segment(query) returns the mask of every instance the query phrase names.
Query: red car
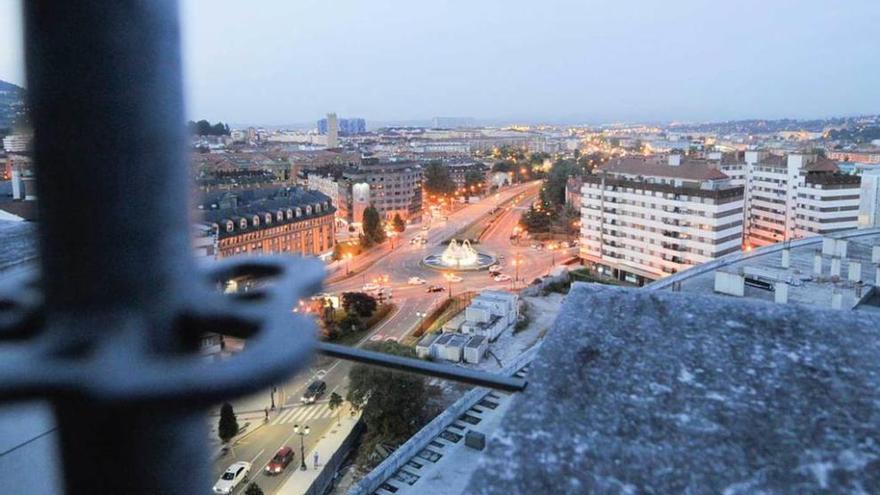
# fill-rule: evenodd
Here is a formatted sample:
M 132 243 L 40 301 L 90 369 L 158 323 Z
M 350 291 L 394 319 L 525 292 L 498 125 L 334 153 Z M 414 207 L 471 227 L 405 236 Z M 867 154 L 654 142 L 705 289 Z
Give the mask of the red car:
M 277 474 L 284 470 L 292 461 L 294 458 L 294 451 L 289 447 L 282 447 L 275 455 L 265 468 L 267 474 Z

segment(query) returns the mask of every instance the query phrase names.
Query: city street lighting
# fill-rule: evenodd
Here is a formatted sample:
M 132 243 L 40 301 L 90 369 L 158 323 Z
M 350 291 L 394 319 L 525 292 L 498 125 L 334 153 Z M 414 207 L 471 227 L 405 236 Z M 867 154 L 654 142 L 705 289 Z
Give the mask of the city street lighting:
M 304 437 L 309 434 L 310 429 L 309 426 L 302 426 L 301 428 L 299 424 L 294 425 L 294 430 L 295 434 L 299 435 L 301 440 L 301 464 L 300 469 L 304 471 L 308 469 L 307 468 L 305 463 L 304 452 Z

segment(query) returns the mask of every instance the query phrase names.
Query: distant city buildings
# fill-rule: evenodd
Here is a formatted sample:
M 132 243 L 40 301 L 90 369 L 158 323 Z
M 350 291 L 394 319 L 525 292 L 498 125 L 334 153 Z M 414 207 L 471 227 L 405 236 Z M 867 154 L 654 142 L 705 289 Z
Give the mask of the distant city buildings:
M 733 184 L 730 178 L 706 161 L 683 160 L 678 154 L 665 157 L 629 157 L 611 161 L 596 174 L 584 176 L 581 197 L 582 226 L 580 255 L 583 261 L 599 273 L 640 285 L 738 250 L 742 241 L 744 195 L 742 186 Z
M 344 118 L 340 119 L 337 119 L 337 130 L 339 136 L 352 136 L 366 133 L 366 121 L 362 118 Z M 335 114 L 329 114 L 327 118 L 321 119 L 317 122 L 318 133 L 322 135 L 328 135 L 330 127 L 328 123 L 331 115 L 335 116 Z
M 451 129 L 475 127 L 475 119 L 468 117 L 434 117 L 431 123 L 431 127 L 435 129 Z

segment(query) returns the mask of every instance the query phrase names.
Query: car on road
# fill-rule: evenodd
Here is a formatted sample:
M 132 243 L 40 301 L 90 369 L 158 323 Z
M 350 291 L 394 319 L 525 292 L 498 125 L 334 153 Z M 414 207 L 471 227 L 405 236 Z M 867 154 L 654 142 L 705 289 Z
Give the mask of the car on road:
M 428 242 L 427 238 L 421 237 L 419 240 L 420 244 L 424 245 L 428 243 Z
M 491 272 L 499 272 L 503 269 L 502 268 L 500 264 L 495 264 L 491 266 L 490 265 L 489 270 Z
M 408 284 L 411 285 L 422 285 L 426 283 L 426 280 L 422 278 L 418 277 L 410 277 L 408 280 Z
M 249 474 L 252 466 L 251 462 L 240 461 L 230 465 L 213 487 L 213 493 L 220 495 L 228 495 L 232 493 L 238 485 L 247 480 Z
M 301 398 L 301 402 L 308 404 L 312 404 L 325 393 L 326 389 L 326 382 L 319 380 L 315 380 L 309 385 Z
M 362 286 L 362 292 L 366 293 L 373 292 L 382 288 L 378 285 L 373 283 L 368 283 Z
M 446 279 L 451 282 L 458 283 L 463 281 L 463 278 L 459 276 L 455 275 L 449 275 Z
M 265 470 L 267 474 L 277 474 L 284 470 L 292 461 L 295 455 L 293 450 L 291 447 L 285 446 L 278 450 L 275 455 L 266 466 Z
M 444 287 L 437 285 L 430 285 L 427 289 L 428 294 L 429 293 L 442 292 L 446 289 Z
M 510 281 L 511 279 L 510 275 L 504 274 L 500 274 L 496 276 L 495 275 L 494 280 L 497 282 L 501 282 Z

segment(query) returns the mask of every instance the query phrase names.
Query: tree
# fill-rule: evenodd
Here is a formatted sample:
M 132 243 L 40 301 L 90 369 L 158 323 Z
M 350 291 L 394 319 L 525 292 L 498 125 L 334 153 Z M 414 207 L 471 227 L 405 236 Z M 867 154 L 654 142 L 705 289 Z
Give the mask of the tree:
M 471 170 L 465 173 L 465 188 L 477 193 L 482 192 L 485 182 L 485 174 L 481 171 L 475 170 Z
M 195 134 L 201 136 L 215 136 L 230 135 L 231 133 L 229 126 L 221 122 L 213 125 L 208 120 L 201 120 L 197 122 L 191 121 L 188 122 L 188 127 L 191 134 Z
M 493 165 L 492 170 L 494 172 L 502 172 L 506 173 L 512 171 L 513 168 L 516 168 L 509 162 L 505 162 L 501 161 L 503 162 L 498 162 Z
M 245 491 L 245 495 L 264 495 L 264 493 L 262 489 L 254 482 L 250 483 Z
M 398 443 L 408 438 L 422 427 L 428 416 L 427 405 L 430 393 L 425 378 L 420 375 L 403 373 L 369 365 L 357 364 L 349 370 L 349 389 L 346 398 L 354 409 L 362 411 L 362 417 L 368 430 L 362 445 L 359 463 L 362 467 L 369 467 L 373 460 L 368 457 L 372 451 L 372 447 L 381 442 Z M 391 341 L 370 344 L 367 349 L 407 357 L 415 357 L 414 349 Z
M 439 162 L 431 162 L 426 167 L 423 174 L 423 185 L 425 190 L 431 194 L 440 195 L 449 195 L 454 193 L 456 189 L 456 185 L 451 176 L 447 167 L 443 164 Z
M 574 162 L 567 160 L 560 160 L 554 163 L 546 180 L 541 194 L 542 198 L 547 205 L 555 208 L 564 205 L 565 201 L 565 190 L 568 179 L 573 176 L 580 175 L 580 170 Z
M 404 220 L 400 217 L 399 213 L 395 213 L 394 218 L 393 216 L 392 222 L 393 228 L 395 232 L 402 233 L 405 231 L 406 227 Z
M 328 406 L 331 412 L 336 411 L 337 420 L 337 424 L 340 425 L 339 411 L 343 403 L 343 399 L 340 395 L 335 392 L 333 392 L 330 397 L 329 401 Z
M 346 313 L 345 317 L 338 321 L 338 335 L 342 335 L 357 332 L 363 329 L 363 324 L 359 317 L 354 313 Z
M 227 443 L 239 433 L 239 426 L 232 405 L 228 403 L 224 403 L 221 407 L 218 428 L 218 435 L 223 443 Z
M 364 210 L 362 223 L 363 229 L 363 234 L 361 241 L 364 248 L 384 242 L 386 236 L 378 210 L 372 205 Z
M 525 230 L 533 234 L 538 233 L 545 233 L 550 230 L 551 218 L 550 212 L 543 210 L 538 210 L 533 206 L 522 215 L 521 222 Z
M 344 292 L 342 298 L 342 306 L 348 314 L 354 313 L 362 317 L 368 317 L 373 314 L 377 307 L 378 306 L 376 298 L 364 292 Z

